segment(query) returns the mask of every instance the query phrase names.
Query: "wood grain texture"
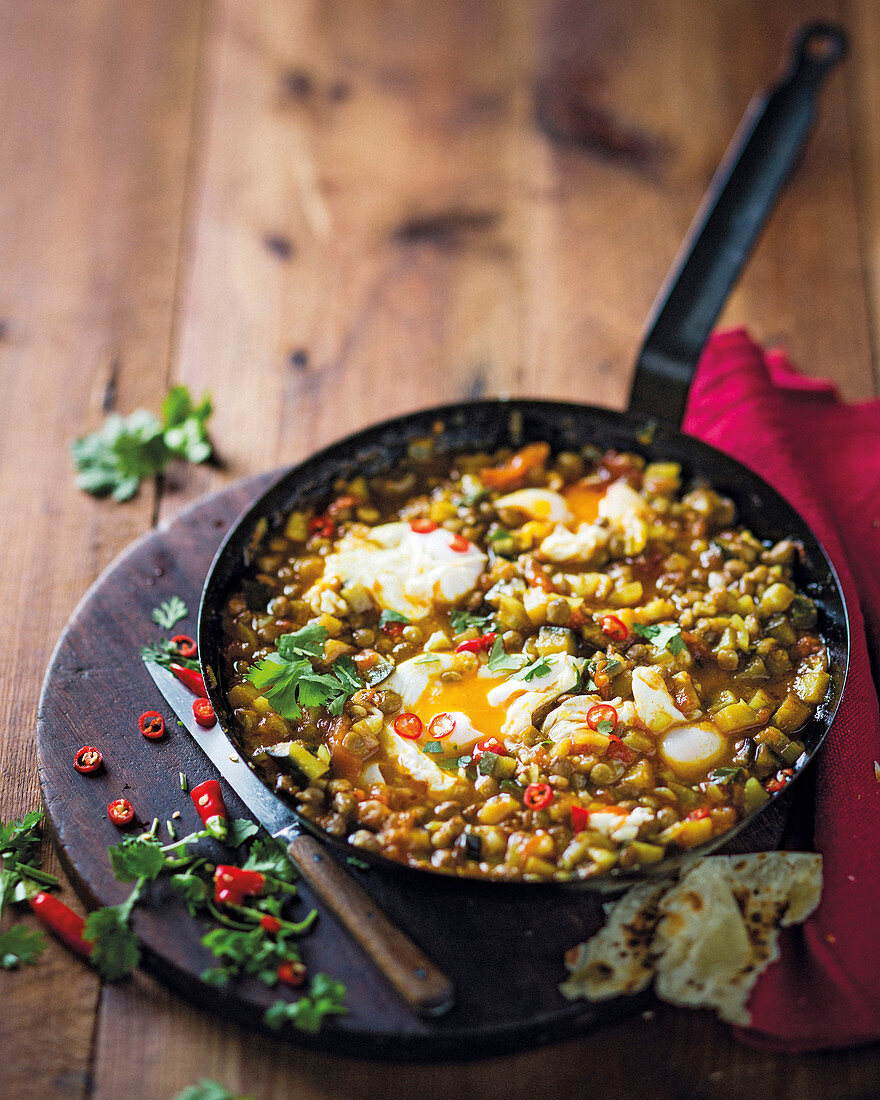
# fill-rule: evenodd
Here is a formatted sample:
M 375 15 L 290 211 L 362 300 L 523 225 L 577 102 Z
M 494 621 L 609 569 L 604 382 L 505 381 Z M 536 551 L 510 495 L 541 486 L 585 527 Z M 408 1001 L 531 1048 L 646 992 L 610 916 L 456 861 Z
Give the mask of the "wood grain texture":
M 0 10 L 0 85 L 6 105 L 0 161 L 0 371 L 7 415 L 0 424 L 0 591 L 11 627 L 0 642 L 0 809 L 5 816 L 33 805 L 37 790 L 32 737 L 40 679 L 55 638 L 87 585 L 129 540 L 210 488 L 303 455 L 372 419 L 445 400 L 507 391 L 622 405 L 642 321 L 714 167 L 753 89 L 773 77 L 788 28 L 816 14 L 843 19 L 854 35 L 852 57 L 827 86 L 818 131 L 723 317 L 766 340 L 786 342 L 805 371 L 832 376 L 849 399 L 877 394 L 880 239 L 880 164 L 878 160 L 880 7 L 872 0 L 555 0 L 387 2 L 376 0 L 139 0 L 29 0 Z M 53 944 L 48 968 L 2 977 L 15 1009 L 0 1018 L 0 1041 L 13 1053 L 0 1070 L 0 1090 L 9 1095 L 166 1097 L 203 1075 L 260 1096 L 499 1095 L 581 1093 L 585 1079 L 612 1096 L 877 1095 L 877 1050 L 785 1059 L 746 1050 L 704 1014 L 663 1012 L 652 1021 L 619 1024 L 583 1041 L 486 1064 L 393 1070 L 289 1051 L 232 1029 L 227 1033 L 145 981 L 104 990 L 96 1017 L 94 978 Z M 123 509 L 75 494 L 65 449 L 68 439 L 98 425 L 104 398 L 113 393 L 120 411 L 157 404 L 169 378 L 214 392 L 225 469 L 172 470 L 157 502 L 149 491 Z
M 0 638 L 0 744 L 4 766 L 0 810 L 4 819 L 39 803 L 33 737 L 39 682 L 60 629 L 87 586 L 127 541 L 151 524 L 151 493 L 115 512 L 75 491 L 66 447 L 71 437 L 99 424 L 103 409 L 115 403 L 127 412 L 137 403 L 156 404 L 165 387 L 186 174 L 199 10 L 193 3 L 123 5 L 85 0 L 61 5 L 49 2 L 4 5 L 0 12 L 3 149 L 0 159 L 0 235 L 4 243 L 0 279 L 0 368 L 5 411 L 0 426 L 0 543 L 4 547 L 0 597 L 15 622 Z M 53 942 L 46 965 L 3 976 L 5 1009 L 0 1016 L 0 1046 L 17 1054 L 0 1065 L 0 1092 L 6 1096 L 83 1096 L 87 1090 L 99 987 L 94 975 Z

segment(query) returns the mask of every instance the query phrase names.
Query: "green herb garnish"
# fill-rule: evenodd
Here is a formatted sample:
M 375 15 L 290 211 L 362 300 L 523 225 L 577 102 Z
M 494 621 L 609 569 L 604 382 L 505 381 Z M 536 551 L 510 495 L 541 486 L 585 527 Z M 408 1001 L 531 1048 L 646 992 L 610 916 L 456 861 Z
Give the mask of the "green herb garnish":
M 198 1084 L 185 1088 L 175 1096 L 173 1100 L 256 1100 L 251 1094 L 247 1096 L 231 1092 L 221 1083 L 215 1080 L 201 1079 Z
M 444 747 L 441 741 L 433 740 L 425 743 L 422 747 L 422 751 L 429 754 L 438 754 L 444 752 Z
M 201 464 L 211 456 L 212 448 L 207 434 L 206 423 L 212 411 L 210 397 L 206 394 L 198 406 L 193 405 L 188 389 L 183 385 L 170 390 L 163 403 L 161 421 L 148 410 L 138 409 L 126 418 L 116 414 L 108 415 L 100 429 L 76 440 L 71 445 L 71 453 L 78 473 L 77 486 L 87 492 L 99 496 L 109 495 L 121 502 L 134 497 L 142 480 L 159 475 L 174 457 Z
M 522 668 L 514 674 L 512 678 L 522 679 L 528 682 L 538 677 L 544 676 L 551 672 L 551 666 L 546 657 L 540 657 L 530 664 Z
M 319 972 L 312 980 L 308 994 L 292 1002 L 279 1000 L 268 1008 L 264 1016 L 264 1022 L 270 1027 L 278 1029 L 285 1023 L 292 1023 L 300 1030 L 314 1034 L 320 1029 L 323 1020 L 326 1016 L 344 1014 L 348 1011 L 344 1003 L 346 989 L 343 983 L 334 980 Z
M 165 630 L 171 630 L 178 622 L 187 617 L 188 609 L 184 601 L 177 595 L 173 595 L 169 599 L 153 609 L 151 616 L 152 620 Z
M 15 969 L 22 965 L 32 965 L 38 960 L 47 946 L 45 938 L 39 931 L 30 930 L 23 925 L 14 925 L 0 935 L 0 967 L 7 970 Z
M 391 623 L 409 624 L 411 620 L 404 615 L 392 610 L 385 609 L 381 613 L 378 626 L 382 628 Z
M 507 654 L 500 638 L 496 637 L 489 654 L 487 666 L 492 672 L 515 672 L 522 668 L 526 658 L 522 653 L 512 654 Z
M 471 628 L 476 628 L 482 635 L 496 630 L 494 615 L 490 614 L 482 616 L 459 610 L 455 610 L 450 613 L 449 620 L 450 627 L 454 634 L 458 635 Z
M 338 658 L 327 673 L 317 673 L 312 662 L 323 657 L 323 642 L 328 636 L 327 631 L 318 624 L 310 624 L 293 633 L 282 635 L 278 640 L 278 651 L 262 660 L 249 671 L 248 678 L 264 695 L 281 716 L 290 720 L 300 718 L 304 708 L 325 706 L 331 715 L 341 715 L 345 701 L 362 688 L 363 684 L 352 661 L 346 657 Z
M 647 625 L 636 624 L 633 629 L 636 634 L 650 641 L 660 649 L 666 648 L 674 655 L 680 654 L 685 648 L 685 644 L 681 634 L 681 627 L 676 623 Z
M 709 778 L 716 782 L 733 782 L 741 778 L 744 774 L 744 769 L 741 767 L 719 767 L 709 774 Z

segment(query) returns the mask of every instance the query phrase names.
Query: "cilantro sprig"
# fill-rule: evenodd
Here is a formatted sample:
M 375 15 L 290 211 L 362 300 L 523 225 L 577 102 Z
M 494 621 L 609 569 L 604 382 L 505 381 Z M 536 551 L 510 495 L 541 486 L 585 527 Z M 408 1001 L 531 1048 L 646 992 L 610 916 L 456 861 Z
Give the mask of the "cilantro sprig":
M 107 416 L 101 428 L 71 443 L 71 454 L 78 473 L 77 486 L 86 492 L 98 496 L 110 495 L 122 503 L 135 495 L 142 481 L 159 475 L 173 458 L 180 458 L 192 463 L 203 463 L 212 455 L 212 449 L 206 425 L 212 411 L 211 397 L 206 394 L 196 406 L 186 386 L 176 386 L 169 391 L 163 402 L 161 420 L 148 410 L 138 409 L 126 418 L 115 413 Z
M 35 964 L 46 948 L 47 944 L 45 938 L 40 932 L 28 929 L 22 924 L 11 926 L 6 932 L 0 934 L 0 967 L 7 970 L 15 969 L 22 965 L 30 965 Z
M 326 629 L 314 622 L 293 633 L 283 635 L 278 639 L 277 652 L 269 655 L 249 670 L 248 678 L 265 696 L 279 714 L 286 719 L 298 719 L 305 708 L 324 706 L 333 715 L 341 714 L 345 701 L 364 686 L 350 658 L 340 657 L 334 662 L 327 673 L 318 672 L 312 663 L 323 658 L 323 642 L 328 636 Z
M 650 641 L 660 649 L 666 648 L 674 655 L 680 654 L 685 648 L 685 643 L 681 633 L 681 627 L 675 623 L 645 625 L 641 624 L 636 624 L 633 629 L 636 634 Z
M 522 679 L 527 682 L 529 682 L 536 678 L 547 675 L 551 670 L 551 665 L 546 657 L 540 657 L 513 674 L 512 679 Z
M 266 1010 L 264 1021 L 268 1026 L 277 1029 L 287 1022 L 291 1022 L 300 1030 L 313 1034 L 318 1032 L 325 1017 L 329 1015 L 347 1014 L 348 1010 L 344 1003 L 346 989 L 343 983 L 330 978 L 321 972 L 313 977 L 308 993 L 293 1002 L 278 1000 Z
M 500 638 L 496 637 L 490 650 L 487 665 L 490 671 L 497 672 L 518 672 L 528 660 L 522 653 L 507 654 Z
M 153 609 L 151 615 L 154 622 L 165 630 L 171 630 L 178 622 L 187 617 L 189 611 L 186 604 L 178 595 L 172 595 L 170 598 Z
M 459 634 L 471 628 L 475 628 L 482 634 L 496 631 L 495 616 L 491 614 L 481 616 L 460 610 L 453 610 L 450 614 L 449 619 L 450 627 L 455 635 Z

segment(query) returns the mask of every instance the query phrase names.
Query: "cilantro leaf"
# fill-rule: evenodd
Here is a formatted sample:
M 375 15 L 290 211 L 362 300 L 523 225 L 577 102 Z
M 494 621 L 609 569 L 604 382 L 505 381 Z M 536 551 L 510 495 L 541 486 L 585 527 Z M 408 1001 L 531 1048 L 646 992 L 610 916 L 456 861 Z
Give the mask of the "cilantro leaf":
M 163 401 L 162 409 L 164 442 L 171 453 L 193 463 L 202 463 L 212 455 L 212 447 L 207 434 L 206 423 L 213 410 L 210 395 L 204 394 L 199 405 L 194 405 L 187 386 L 181 385 L 172 388 Z
M 615 727 L 615 723 L 609 719 L 598 722 L 597 728 L 597 732 L 604 735 L 608 735 L 612 734 Z
M 253 1096 L 246 1096 L 231 1092 L 220 1082 L 208 1079 L 201 1079 L 198 1084 L 185 1088 L 175 1096 L 173 1100 L 254 1100 Z
M 120 843 L 107 848 L 115 878 L 119 881 L 126 882 L 134 881 L 138 879 L 153 880 L 161 873 L 165 864 L 165 855 L 158 840 L 139 836 L 134 836 L 123 839 Z
M 298 658 L 320 659 L 323 655 L 323 643 L 329 636 L 327 630 L 317 623 L 312 623 L 301 628 L 295 632 L 283 635 L 278 640 L 278 653 L 286 662 Z
M 508 655 L 505 650 L 500 638 L 496 637 L 492 645 L 488 659 L 488 667 L 490 671 L 504 671 L 515 672 L 522 668 L 527 659 L 522 653 Z
M 179 596 L 173 595 L 169 599 L 153 609 L 151 616 L 154 622 L 158 624 L 162 629 L 171 630 L 178 622 L 187 617 L 188 613 L 187 605 Z M 168 646 L 173 645 L 169 641 Z
M 152 661 L 167 669 L 172 663 L 198 671 L 200 668 L 199 661 L 195 659 L 182 657 L 178 652 L 177 647 L 168 639 L 162 639 L 155 644 L 146 645 L 141 647 L 140 652 L 143 661 Z
M 390 623 L 394 623 L 409 624 L 411 620 L 404 615 L 392 610 L 385 609 L 381 613 L 378 626 L 381 628 Z
M 86 492 L 101 496 L 111 494 L 115 500 L 122 502 L 134 496 L 143 480 L 160 474 L 172 458 L 180 457 L 192 462 L 204 462 L 212 453 L 204 425 L 211 412 L 211 403 L 207 394 L 198 406 L 193 406 L 186 386 L 173 387 L 165 399 L 162 422 L 148 410 L 138 409 L 127 417 L 111 413 L 99 429 L 73 441 L 71 454 L 78 473 L 77 485 Z
M 512 678 L 522 679 L 528 682 L 538 677 L 545 676 L 551 671 L 551 667 L 546 657 L 540 657 L 530 664 L 520 669 L 518 672 L 514 673 Z
M 660 649 L 667 648 L 674 656 L 679 654 L 685 649 L 685 644 L 681 634 L 681 627 L 675 623 L 667 624 L 654 624 L 650 625 L 636 624 L 633 629 L 636 634 L 650 641 Z
M 253 870 L 286 882 L 292 882 L 296 877 L 296 871 L 288 856 L 285 848 L 281 843 L 270 837 L 259 837 L 251 843 L 248 857 L 243 865 L 244 869 Z
M 94 942 L 90 959 L 105 980 L 114 981 L 126 977 L 140 962 L 140 944 L 128 926 L 128 905 L 104 907 L 93 912 L 87 919 L 84 931 L 84 938 Z
M 259 832 L 259 825 L 249 819 L 234 819 L 229 823 L 227 840 L 225 842 L 228 847 L 237 848 Z
M 325 1017 L 329 1015 L 347 1014 L 348 1010 L 344 1003 L 346 988 L 342 982 L 331 979 L 325 974 L 320 973 L 315 975 L 311 983 L 309 993 L 292 1002 L 278 1000 L 265 1011 L 264 1022 L 276 1030 L 288 1022 L 300 1030 L 313 1034 L 317 1033 Z
M 450 613 L 449 621 L 450 627 L 455 635 L 460 634 L 473 627 L 483 634 L 495 631 L 496 627 L 494 615 L 490 614 L 482 616 L 459 610 L 455 610 Z
M 326 630 L 318 624 L 311 624 L 294 633 L 282 635 L 278 640 L 278 652 L 270 654 L 249 671 L 248 678 L 266 697 L 279 714 L 288 719 L 295 719 L 301 716 L 303 708 L 326 706 L 331 714 L 340 715 L 346 700 L 363 686 L 354 664 L 348 657 L 340 657 L 334 662 L 328 673 L 320 673 L 313 666 L 312 661 L 323 656 L 323 642 L 327 636 Z
M 709 774 L 710 779 L 717 782 L 733 782 L 742 777 L 744 770 L 742 767 L 734 767 L 719 767 Z
M 0 935 L 0 967 L 7 970 L 14 969 L 21 965 L 30 965 L 35 963 L 47 946 L 45 938 L 39 931 L 30 930 L 23 925 L 14 925 L 4 933 Z
M 210 895 L 207 883 L 196 875 L 191 873 L 180 873 L 171 876 L 170 883 L 173 889 L 181 896 L 191 915 L 196 915 L 200 907 L 208 901 Z
M 23 818 L 5 822 L 0 821 L 0 855 L 6 858 L 12 857 L 19 861 L 25 861 L 32 858 L 32 849 L 40 845 L 40 836 L 38 828 L 43 816 L 42 811 L 36 810 L 25 814 Z

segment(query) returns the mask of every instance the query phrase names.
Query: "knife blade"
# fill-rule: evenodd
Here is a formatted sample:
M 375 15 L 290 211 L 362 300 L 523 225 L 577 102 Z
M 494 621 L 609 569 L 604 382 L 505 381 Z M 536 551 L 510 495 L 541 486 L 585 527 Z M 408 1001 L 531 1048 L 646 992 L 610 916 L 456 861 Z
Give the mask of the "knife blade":
M 323 848 L 315 838 L 303 830 L 293 810 L 272 794 L 236 750 L 219 723 L 209 730 L 197 725 L 192 711 L 193 693 L 168 670 L 153 661 L 145 660 L 144 664 L 168 705 L 221 775 L 270 835 L 286 845 L 289 857 L 315 894 L 343 925 L 404 1000 L 419 1014 L 436 1016 L 445 1013 L 454 1003 L 454 990 L 450 981 L 399 928 L 394 925 L 362 888 Z

